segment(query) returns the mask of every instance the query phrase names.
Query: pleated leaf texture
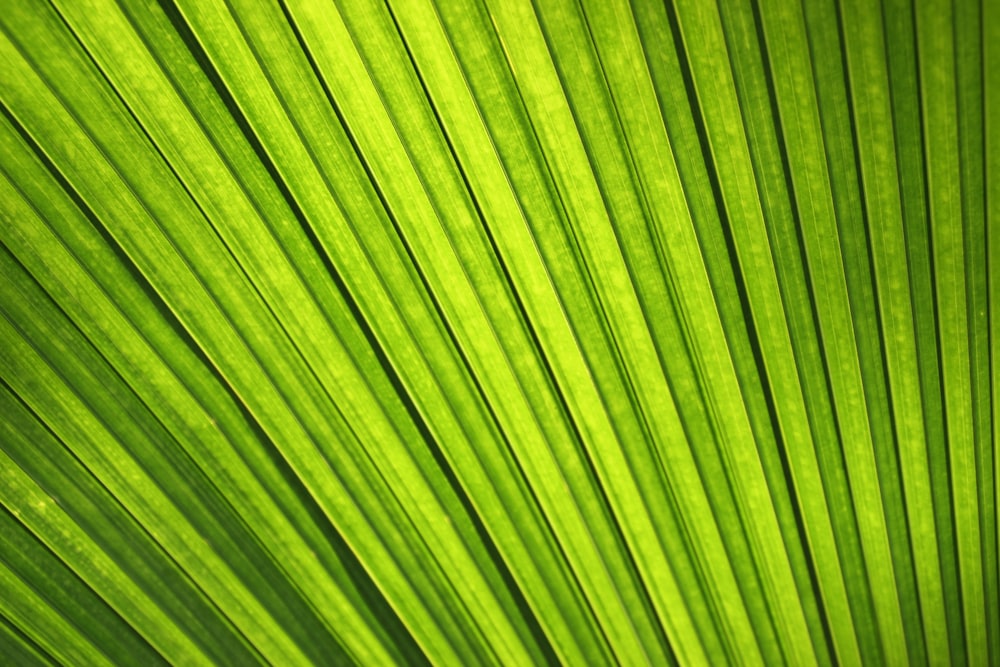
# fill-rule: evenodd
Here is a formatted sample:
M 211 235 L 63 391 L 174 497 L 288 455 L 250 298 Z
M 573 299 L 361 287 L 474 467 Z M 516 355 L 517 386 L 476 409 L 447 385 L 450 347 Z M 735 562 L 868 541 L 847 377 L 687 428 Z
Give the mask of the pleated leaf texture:
M 1000 2 L 989 0 L 4 0 L 0 12 L 0 657 L 2 665 L 510 665 L 843 665 L 1000 665 L 997 503 L 1000 380 Z

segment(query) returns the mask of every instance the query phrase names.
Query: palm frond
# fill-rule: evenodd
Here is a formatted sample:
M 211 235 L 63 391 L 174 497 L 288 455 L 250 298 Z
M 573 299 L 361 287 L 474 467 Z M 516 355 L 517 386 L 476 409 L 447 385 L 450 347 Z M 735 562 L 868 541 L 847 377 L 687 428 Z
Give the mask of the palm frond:
M 1000 7 L 988 0 L 669 0 L 157 0 L 7 0 L 0 15 L 0 650 L 6 664 L 862 665 L 1000 663 L 1000 584 L 998 580 L 1000 197 Z

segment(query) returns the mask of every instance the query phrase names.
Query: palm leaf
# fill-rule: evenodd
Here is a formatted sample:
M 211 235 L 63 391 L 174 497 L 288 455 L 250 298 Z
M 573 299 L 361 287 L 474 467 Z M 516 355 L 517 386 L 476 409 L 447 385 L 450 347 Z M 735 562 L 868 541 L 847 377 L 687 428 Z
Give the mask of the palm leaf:
M 1000 11 L 991 1 L 557 0 L 279 0 L 8 0 L 0 17 L 0 546 L 0 654 L 8 664 L 569 664 L 989 665 L 1000 661 L 997 505 L 998 344 Z

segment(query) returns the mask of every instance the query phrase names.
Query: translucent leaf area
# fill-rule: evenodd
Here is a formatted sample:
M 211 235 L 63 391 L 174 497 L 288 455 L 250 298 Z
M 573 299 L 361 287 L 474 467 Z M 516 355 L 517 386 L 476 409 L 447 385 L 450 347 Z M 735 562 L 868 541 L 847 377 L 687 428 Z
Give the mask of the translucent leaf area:
M 1000 665 L 998 534 L 1000 411 L 1000 2 L 993 0 L 2 0 L 0 17 L 0 665 L 152 665 L 720 666 Z

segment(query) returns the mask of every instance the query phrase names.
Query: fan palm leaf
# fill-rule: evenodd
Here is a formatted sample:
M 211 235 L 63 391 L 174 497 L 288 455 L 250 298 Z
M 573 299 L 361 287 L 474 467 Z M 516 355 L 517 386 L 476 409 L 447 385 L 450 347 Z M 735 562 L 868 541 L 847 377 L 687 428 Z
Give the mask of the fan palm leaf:
M 0 654 L 6 664 L 863 665 L 987 665 L 1000 663 L 1000 583 L 998 579 L 998 366 L 1000 6 L 988 0 L 669 0 L 7 0 L 0 18 Z

